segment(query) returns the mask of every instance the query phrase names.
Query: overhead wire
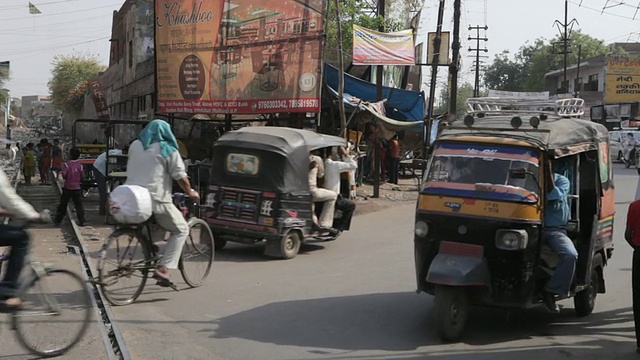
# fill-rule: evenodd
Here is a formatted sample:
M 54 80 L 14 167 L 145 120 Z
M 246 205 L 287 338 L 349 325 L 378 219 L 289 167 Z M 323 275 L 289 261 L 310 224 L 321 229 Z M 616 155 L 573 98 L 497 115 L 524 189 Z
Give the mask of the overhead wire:
M 78 28 L 76 24 L 105 17 L 105 15 L 100 15 L 98 16 L 84 18 L 79 20 L 75 20 L 72 22 L 67 21 L 47 24 L 41 24 L 37 25 L 37 29 L 46 28 L 61 25 L 68 25 L 73 26 L 76 32 Z M 34 25 L 29 27 L 19 28 L 13 28 L 6 30 L 0 30 L 0 34 L 9 31 L 32 30 L 34 29 Z
M 593 8 L 572 0 L 567 1 L 572 4 L 576 5 L 581 8 L 583 8 L 601 13 L 601 14 L 605 14 L 634 21 L 640 21 L 640 17 L 635 19 L 634 18 L 622 15 L 604 11 L 600 9 Z
M 123 5 L 120 3 L 118 4 L 113 4 L 102 6 L 84 9 L 75 10 L 71 11 L 57 13 L 45 14 L 33 14 L 29 16 L 24 17 L 12 18 L 0 18 L 0 21 L 10 21 L 30 19 L 34 19 L 34 17 L 39 17 L 37 18 L 70 14 L 75 13 L 90 11 L 104 8 L 120 6 Z
M 45 6 L 53 4 L 65 3 L 79 1 L 81 0 L 60 0 L 58 1 L 46 2 L 42 3 L 32 4 L 38 7 L 43 6 Z M 28 5 L 11 5 L 9 6 L 0 6 L 0 10 L 7 10 L 24 8 L 28 8 Z

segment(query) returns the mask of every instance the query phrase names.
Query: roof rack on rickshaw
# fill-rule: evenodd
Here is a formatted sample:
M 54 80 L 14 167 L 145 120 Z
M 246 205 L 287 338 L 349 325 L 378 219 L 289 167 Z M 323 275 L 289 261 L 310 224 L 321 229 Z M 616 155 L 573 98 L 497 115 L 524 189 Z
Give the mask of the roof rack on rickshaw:
M 543 100 L 532 99 L 509 98 L 487 97 L 483 98 L 471 98 L 467 100 L 467 114 L 481 117 L 489 115 L 528 114 L 553 115 L 567 118 L 572 117 L 580 117 L 584 115 L 584 100 L 577 98 L 570 98 L 554 100 L 541 99 Z

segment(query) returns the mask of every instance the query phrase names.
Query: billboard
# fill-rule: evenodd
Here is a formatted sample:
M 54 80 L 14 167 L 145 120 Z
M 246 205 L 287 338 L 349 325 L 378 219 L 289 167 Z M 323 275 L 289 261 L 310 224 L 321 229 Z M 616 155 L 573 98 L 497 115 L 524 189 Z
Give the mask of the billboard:
M 162 113 L 213 114 L 257 114 L 287 112 L 318 112 L 320 108 L 321 53 L 323 34 L 323 14 L 325 0 L 285 0 L 281 1 L 259 0 L 157 0 L 155 5 L 156 17 L 155 26 L 156 72 L 158 111 Z
M 438 64 L 450 64 L 450 58 L 449 54 L 450 44 L 450 32 L 443 31 L 441 34 L 441 39 L 440 48 L 437 54 L 438 56 Z M 427 38 L 427 53 L 426 64 L 431 65 L 433 64 L 434 50 L 434 46 L 435 38 L 437 34 L 436 32 L 429 32 Z
M 636 55 L 609 55 L 607 58 L 607 64 L 605 82 L 605 103 L 636 102 L 640 101 L 640 56 Z
M 413 32 L 411 29 L 388 33 L 384 33 L 353 25 L 353 65 L 402 65 L 415 66 L 415 53 L 413 37 Z

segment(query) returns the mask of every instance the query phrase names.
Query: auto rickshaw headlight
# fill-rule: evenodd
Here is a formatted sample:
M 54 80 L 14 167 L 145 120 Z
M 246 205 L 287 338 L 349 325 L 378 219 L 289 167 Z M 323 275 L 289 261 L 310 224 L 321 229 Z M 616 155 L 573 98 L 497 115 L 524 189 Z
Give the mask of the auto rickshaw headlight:
M 417 221 L 415 224 L 415 235 L 418 237 L 425 237 L 427 236 L 429 231 L 429 224 L 423 221 Z
M 518 250 L 522 250 L 526 248 L 528 243 L 528 233 L 524 230 L 497 230 L 496 235 L 495 244 L 498 249 L 513 251 Z

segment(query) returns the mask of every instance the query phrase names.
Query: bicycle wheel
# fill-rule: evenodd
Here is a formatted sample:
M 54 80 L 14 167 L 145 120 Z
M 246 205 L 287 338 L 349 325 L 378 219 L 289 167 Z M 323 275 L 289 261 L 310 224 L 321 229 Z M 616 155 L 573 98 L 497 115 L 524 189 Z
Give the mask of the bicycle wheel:
M 98 264 L 98 279 L 104 295 L 110 304 L 117 306 L 127 305 L 136 300 L 144 288 L 152 262 L 150 258 L 150 252 L 147 246 L 148 242 L 143 234 L 132 228 L 123 228 L 115 231 L 111 234 L 101 249 Z
M 64 269 L 46 269 L 46 277 L 34 277 L 24 289 L 21 295 L 23 307 L 12 314 L 13 327 L 16 331 L 18 341 L 31 352 L 42 357 L 52 357 L 62 355 L 79 342 L 85 333 L 90 322 L 92 309 L 91 295 L 86 283 L 79 275 Z
M 189 235 L 185 242 L 179 263 L 179 268 L 185 282 L 191 287 L 196 287 L 201 286 L 203 282 L 207 277 L 211 268 L 215 251 L 214 239 L 211 230 L 206 222 L 201 219 L 194 218 L 189 221 Z

